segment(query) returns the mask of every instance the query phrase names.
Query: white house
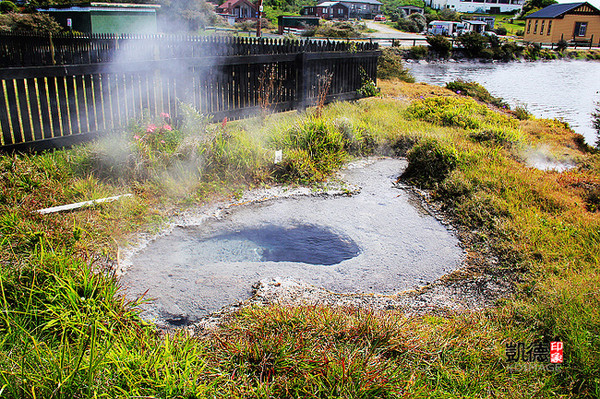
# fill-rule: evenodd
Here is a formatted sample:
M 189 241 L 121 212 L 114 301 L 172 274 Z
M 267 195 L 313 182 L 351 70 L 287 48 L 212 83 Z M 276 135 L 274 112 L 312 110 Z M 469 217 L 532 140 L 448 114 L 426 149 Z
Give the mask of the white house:
M 516 12 L 521 12 L 525 0 L 425 0 L 426 5 L 434 9 L 450 9 L 454 11 L 465 13 L 493 13 Z

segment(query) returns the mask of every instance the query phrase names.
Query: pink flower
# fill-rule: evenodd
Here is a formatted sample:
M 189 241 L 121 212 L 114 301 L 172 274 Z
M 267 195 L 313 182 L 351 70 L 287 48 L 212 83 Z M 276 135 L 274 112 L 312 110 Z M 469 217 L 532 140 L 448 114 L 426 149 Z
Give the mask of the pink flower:
M 222 122 L 222 128 L 225 128 L 228 121 L 227 117 L 224 117 L 224 118 Z
M 163 118 L 170 118 L 170 115 L 167 113 L 163 112 L 159 114 L 161 115 L 160 116 Z
M 132 137 L 136 140 L 140 140 L 140 136 L 136 135 L 135 135 Z
M 156 125 L 152 124 L 151 124 L 147 126 L 146 132 L 151 133 L 153 133 L 156 129 L 157 128 Z
M 459 94 L 462 92 L 459 90 L 457 90 L 456 93 Z
M 165 144 L 167 143 L 163 140 L 161 140 L 160 143 Z
M 172 127 L 170 125 L 166 124 L 165 123 L 162 127 L 162 129 L 169 131 L 173 130 L 172 129 Z

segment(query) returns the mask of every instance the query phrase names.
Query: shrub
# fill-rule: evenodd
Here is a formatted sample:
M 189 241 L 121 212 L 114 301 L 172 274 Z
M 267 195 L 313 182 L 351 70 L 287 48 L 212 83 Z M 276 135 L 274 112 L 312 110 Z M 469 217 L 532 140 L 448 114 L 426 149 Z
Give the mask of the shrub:
M 361 33 L 355 24 L 347 21 L 337 21 L 335 22 L 327 22 L 320 24 L 318 28 L 315 31 L 315 36 L 331 37 L 336 38 L 343 38 L 360 37 Z
M 458 41 L 463 48 L 465 52 L 468 57 L 479 57 L 482 51 L 489 46 L 489 39 L 488 37 L 475 32 L 471 32 L 458 37 Z
M 427 27 L 427 22 L 426 18 L 422 14 L 416 13 L 415 13 L 408 16 L 408 19 L 414 21 L 415 24 L 417 28 L 417 33 L 424 31 Z
M 59 23 L 49 15 L 40 13 L 32 14 L 23 14 L 9 13 L 4 15 L 0 15 L 0 30 L 15 32 L 27 32 L 50 33 L 57 33 L 63 30 Z
M 485 143 L 495 145 L 507 146 L 518 142 L 522 140 L 523 134 L 519 131 L 515 129 L 503 127 L 489 127 L 470 133 L 469 137 L 473 140 L 480 143 Z
M 568 42 L 562 38 L 561 38 L 557 44 L 555 49 L 557 52 L 561 52 L 561 53 L 568 48 Z
M 520 120 L 527 120 L 531 119 L 532 115 L 528 110 L 526 106 L 517 106 L 514 111 L 515 116 Z
M 415 59 L 421 59 L 426 58 L 429 51 L 429 47 L 420 45 L 421 46 L 412 46 L 410 49 L 410 56 Z
M 503 36 L 507 35 L 507 33 L 508 33 L 506 28 L 502 26 L 499 27 L 495 29 L 495 31 L 496 34 Z
M 487 89 L 481 85 L 475 82 L 469 82 L 461 80 L 451 82 L 447 83 L 445 87 L 450 90 L 458 94 L 465 95 L 496 106 L 506 108 L 507 105 L 502 98 L 492 96 Z
M 524 53 L 525 58 L 532 60 L 536 60 L 540 57 L 541 51 L 541 45 L 537 43 L 531 43 L 526 46 Z
M 319 118 L 312 117 L 298 123 L 283 133 L 280 137 L 275 139 L 273 143 L 274 148 L 280 148 L 284 150 L 284 160 L 276 165 L 274 172 L 275 177 L 283 180 L 296 181 L 305 183 L 323 180 L 331 173 L 342 165 L 346 157 L 344 135 L 331 123 Z
M 0 4 L 0 13 L 18 12 L 18 8 L 13 2 L 9 1 L 1 1 Z
M 430 47 L 430 50 L 437 54 L 441 57 L 445 57 L 449 56 L 452 46 L 451 42 L 445 37 L 441 35 L 436 35 L 434 36 L 428 36 L 427 41 Z
M 377 74 L 378 78 L 383 79 L 387 79 L 396 78 L 406 82 L 414 82 L 415 80 L 403 63 L 402 58 L 402 53 L 401 49 L 393 47 L 382 48 L 381 56 L 379 56 Z
M 423 187 L 431 187 L 445 179 L 456 167 L 458 163 L 458 159 L 455 149 L 451 147 L 445 146 L 432 139 L 428 139 L 423 142 L 416 144 L 407 154 L 408 165 L 402 177 Z
M 519 37 L 523 37 L 524 35 L 524 30 L 520 29 L 522 30 L 517 30 L 515 33 L 515 35 Z
M 420 32 L 419 28 L 417 24 L 414 20 L 406 18 L 401 18 L 396 22 L 395 27 L 398 30 L 407 32 L 416 33 Z

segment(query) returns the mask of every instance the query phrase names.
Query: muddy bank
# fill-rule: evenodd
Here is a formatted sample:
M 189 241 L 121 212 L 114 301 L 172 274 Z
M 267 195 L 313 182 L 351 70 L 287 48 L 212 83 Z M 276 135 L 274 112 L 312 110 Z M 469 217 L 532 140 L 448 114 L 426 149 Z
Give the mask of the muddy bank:
M 312 300 L 325 303 L 340 302 L 334 298 L 345 298 L 348 305 L 369 298 L 397 299 L 400 292 L 421 289 L 462 266 L 465 255 L 453 231 L 431 215 L 412 191 L 394 183 L 406 166 L 406 161 L 396 159 L 364 160 L 351 164 L 342 171 L 341 178 L 348 184 L 337 190 L 288 194 L 270 196 L 262 193 L 245 205 L 205 211 L 185 218 L 164 234 L 154 239 L 129 257 L 129 265 L 121 280 L 131 298 L 148 291 L 147 297 L 155 299 L 143 307 L 143 317 L 165 327 L 192 324 L 221 309 L 250 299 L 261 302 L 280 301 L 293 303 L 309 293 Z M 347 302 L 353 295 L 360 299 Z

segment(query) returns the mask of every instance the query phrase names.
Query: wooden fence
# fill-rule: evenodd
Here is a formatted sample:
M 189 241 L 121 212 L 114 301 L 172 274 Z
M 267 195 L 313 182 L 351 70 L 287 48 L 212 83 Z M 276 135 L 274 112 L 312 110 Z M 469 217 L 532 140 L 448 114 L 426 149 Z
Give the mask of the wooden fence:
M 176 122 L 180 116 L 179 103 L 190 104 L 202 114 L 212 115 L 216 121 L 224 118 L 237 119 L 257 114 L 266 108 L 277 111 L 301 108 L 314 104 L 320 93 L 320 86 L 326 76 L 331 78 L 331 86 L 326 101 L 355 99 L 365 76 L 375 80 L 378 55 L 377 45 L 342 42 L 269 40 L 244 38 L 139 36 L 74 37 L 69 46 L 52 38 L 52 46 L 45 47 L 49 42 L 19 46 L 14 44 L 23 38 L 4 35 L 0 37 L 3 66 L 0 70 L 0 116 L 1 146 L 2 150 L 44 149 L 66 146 L 96 137 L 100 133 L 121 127 L 131 120 L 139 120 L 145 116 L 169 113 Z

